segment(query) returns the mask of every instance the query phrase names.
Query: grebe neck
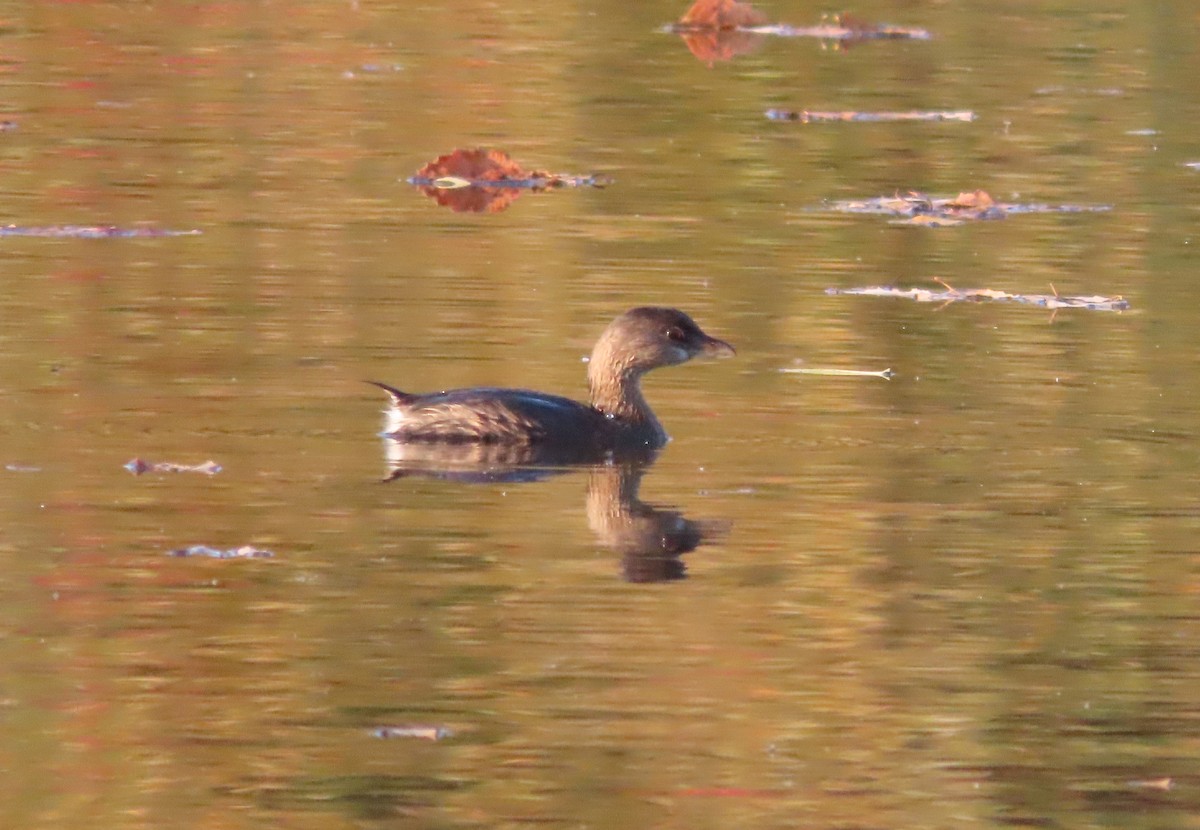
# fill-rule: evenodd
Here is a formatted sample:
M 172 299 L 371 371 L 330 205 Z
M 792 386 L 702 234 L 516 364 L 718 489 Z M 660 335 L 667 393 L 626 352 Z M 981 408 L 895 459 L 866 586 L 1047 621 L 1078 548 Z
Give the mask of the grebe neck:
M 588 377 L 591 405 L 611 419 L 646 430 L 660 440 L 665 440 L 666 434 L 644 397 L 641 387 L 641 378 L 645 370 L 636 365 L 633 357 L 620 355 L 606 339 L 602 339 L 593 351 L 588 368 Z

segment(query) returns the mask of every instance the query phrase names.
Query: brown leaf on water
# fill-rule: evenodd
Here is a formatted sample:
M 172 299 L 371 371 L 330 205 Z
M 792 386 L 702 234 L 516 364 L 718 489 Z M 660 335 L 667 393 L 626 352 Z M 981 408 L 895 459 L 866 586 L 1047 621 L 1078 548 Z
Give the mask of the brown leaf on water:
M 739 28 L 751 28 L 768 24 L 768 20 L 766 16 L 750 5 L 736 0 L 697 0 L 679 21 L 678 28 L 727 30 Z
M 994 206 L 995 202 L 987 192 L 982 190 L 977 190 L 969 192 L 961 192 L 953 199 L 945 202 L 944 207 L 949 208 L 971 210 L 985 210 Z
M 917 214 L 906 220 L 904 220 L 904 224 L 919 225 L 929 227 L 943 227 L 959 225 L 965 223 L 964 219 L 945 216 L 940 216 L 932 214 Z
M 541 170 L 527 171 L 504 151 L 482 148 L 454 150 L 423 166 L 407 182 L 421 188 L 423 193 L 442 205 L 458 212 L 498 212 L 505 209 L 524 192 L 569 187 L 604 187 L 610 182 L 600 175 L 578 176 L 551 173 Z

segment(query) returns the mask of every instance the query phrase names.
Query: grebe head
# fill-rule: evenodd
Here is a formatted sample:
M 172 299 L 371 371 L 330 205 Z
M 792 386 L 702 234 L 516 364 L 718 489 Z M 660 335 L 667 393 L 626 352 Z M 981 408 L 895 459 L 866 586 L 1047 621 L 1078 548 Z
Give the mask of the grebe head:
M 605 330 L 598 341 L 589 369 L 589 374 L 608 370 L 622 376 L 637 375 L 658 367 L 681 364 L 695 357 L 730 357 L 736 353 L 730 344 L 708 335 L 684 312 L 671 308 L 646 306 L 632 309 L 617 317 Z

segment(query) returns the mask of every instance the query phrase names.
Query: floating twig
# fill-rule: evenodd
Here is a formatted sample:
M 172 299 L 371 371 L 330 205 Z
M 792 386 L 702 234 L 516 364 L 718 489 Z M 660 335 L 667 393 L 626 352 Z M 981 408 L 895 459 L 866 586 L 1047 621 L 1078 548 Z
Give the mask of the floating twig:
M 877 377 L 889 380 L 895 377 L 895 372 L 890 368 L 883 370 L 856 370 L 832 368 L 783 368 L 778 371 L 784 373 L 836 376 Z
M 373 737 L 384 739 L 401 738 L 413 738 L 431 741 L 443 740 L 453 736 L 453 731 L 447 727 L 427 725 L 400 725 L 396 726 L 383 726 L 372 729 L 371 733 Z
M 157 473 L 193 472 L 211 476 L 221 472 L 223 468 L 217 462 L 209 460 L 197 465 L 189 465 L 170 462 L 149 462 L 139 458 L 135 458 L 124 464 L 124 468 L 136 475 L 152 472 Z
M 838 212 L 883 215 L 899 217 L 893 224 L 912 224 L 933 227 L 958 225 L 970 220 L 1002 219 L 1012 214 L 1035 213 L 1071 213 L 1104 212 L 1112 209 L 1109 205 L 1086 206 L 1082 205 L 1053 205 L 1033 203 L 997 203 L 985 190 L 963 191 L 953 198 L 934 198 L 912 190 L 906 194 L 857 200 L 841 200 L 828 203 L 829 208 Z
M 229 549 L 218 549 L 203 545 L 194 545 L 188 547 L 167 551 L 166 555 L 179 558 L 200 557 L 219 559 L 235 559 L 244 558 L 248 559 L 273 558 L 275 554 L 271 551 L 247 545 Z
M 897 122 L 904 121 L 943 122 L 947 121 L 970 122 L 976 118 L 974 111 L 888 111 L 870 112 L 848 111 L 822 111 L 775 109 L 768 109 L 764 113 L 769 120 L 777 121 L 807 123 L 858 122 Z
M 1019 294 L 990 289 L 955 289 L 942 280 L 934 279 L 946 289 L 941 291 L 923 288 L 912 288 L 904 289 L 892 286 L 875 286 L 855 288 L 828 288 L 825 293 L 833 295 L 857 295 L 905 298 L 918 302 L 947 304 L 960 301 L 971 302 L 991 301 L 1016 303 L 1055 310 L 1062 309 L 1078 309 L 1102 311 L 1125 311 L 1131 308 L 1129 301 L 1121 296 L 1110 297 L 1098 295 L 1070 296 L 1061 295 L 1052 287 L 1053 294 Z
M 201 231 L 196 229 L 186 230 L 177 230 L 150 228 L 123 228 L 115 226 L 54 225 L 50 226 L 29 226 L 7 225 L 0 227 L 0 237 L 35 237 L 92 239 L 113 238 L 157 238 L 200 235 Z
M 1127 786 L 1134 788 L 1157 790 L 1165 792 L 1172 790 L 1174 786 L 1173 778 L 1169 777 L 1162 777 L 1162 778 L 1143 780 L 1132 780 L 1127 782 Z

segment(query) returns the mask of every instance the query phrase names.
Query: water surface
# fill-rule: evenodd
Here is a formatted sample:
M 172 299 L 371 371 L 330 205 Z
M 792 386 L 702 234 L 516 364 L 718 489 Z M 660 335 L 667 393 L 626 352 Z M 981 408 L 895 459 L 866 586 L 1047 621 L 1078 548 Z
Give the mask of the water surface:
M 841 52 L 807 40 L 770 39 L 755 53 L 707 68 L 660 27 L 685 11 L 671 4 L 341 3 L 8 3 L 0 32 L 0 102 L 3 223 L 200 229 L 177 239 L 3 239 L 0 360 L 0 568 L 0 814 L 6 827 L 833 827 L 1178 827 L 1197 813 L 1200 416 L 1195 236 L 1200 154 L 1195 12 L 1187 3 L 998 2 L 980 6 L 858 3 L 860 16 L 930 29 L 932 42 L 864 44 Z M 631 482 L 616 468 L 573 469 L 525 483 L 390 475 L 373 377 L 416 391 L 485 383 L 584 395 L 584 357 L 606 322 L 627 306 L 674 304 L 738 348 L 739 358 L 652 375 L 646 392 L 675 440 Z M 500 147 L 531 168 L 612 176 L 611 188 L 524 195 L 499 215 L 458 214 L 438 207 L 401 180 L 444 151 L 478 145 Z M 824 201 L 919 190 L 942 196 L 979 187 L 1004 200 L 1113 205 L 1107 214 L 1023 216 L 934 231 L 822 210 Z M 1105 314 L 827 295 L 827 286 L 932 285 L 935 277 L 961 288 L 1126 296 L 1134 311 Z M 829 110 L 974 109 L 972 124 L 792 124 L 767 121 L 769 107 Z M 697 547 L 665 557 L 632 558 L 629 528 L 611 517 L 697 523 Z M 221 474 L 130 475 L 121 465 L 132 458 L 223 465 Z M 194 544 L 270 549 L 271 559 L 174 558 L 165 553 Z M 781 374 L 797 365 L 896 370 L 894 381 Z M 830 9 L 800 0 L 759 5 L 773 20 L 804 26 Z M 377 738 L 382 726 L 415 727 L 406 737 Z

